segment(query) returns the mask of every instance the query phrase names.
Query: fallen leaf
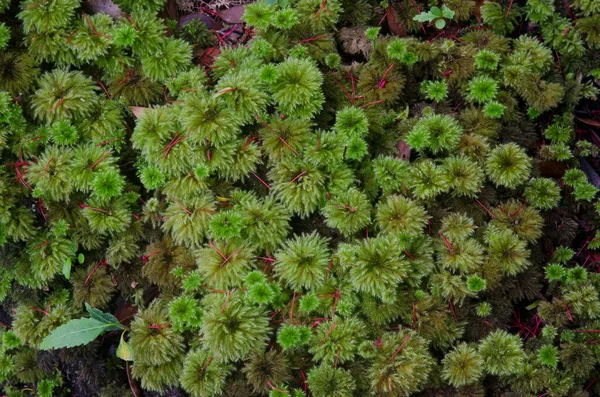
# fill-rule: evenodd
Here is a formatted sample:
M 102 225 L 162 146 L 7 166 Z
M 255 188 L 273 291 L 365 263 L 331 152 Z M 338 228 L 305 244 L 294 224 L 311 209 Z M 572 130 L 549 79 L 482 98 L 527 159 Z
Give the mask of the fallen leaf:
M 224 10 L 219 12 L 219 17 L 228 23 L 232 24 L 243 23 L 242 17 L 245 11 L 245 7 L 243 5 L 239 5 Z
M 589 162 L 582 157 L 578 160 L 580 160 L 581 167 L 584 173 L 585 173 L 592 184 L 597 187 L 600 188 L 600 177 L 593 167 L 589 163 Z
M 117 357 L 121 358 L 122 360 L 129 361 L 133 361 L 134 359 L 134 354 L 132 349 L 128 343 L 124 340 L 124 336 L 126 332 L 125 330 L 121 335 L 120 342 L 117 348 L 116 353 Z
M 110 16 L 115 19 L 125 16 L 125 14 L 120 8 L 117 4 L 110 0 L 87 0 L 83 5 L 84 9 L 91 13 L 104 13 Z
M 399 157 L 402 159 L 407 161 L 410 160 L 410 146 L 406 143 L 404 141 L 400 141 L 397 143 L 397 147 L 399 152 Z
M 407 34 L 406 27 L 398 23 L 398 14 L 394 6 L 391 5 L 386 8 L 387 22 L 391 32 L 396 35 L 404 38 Z
M 576 116 L 575 118 L 579 121 L 585 124 L 595 127 L 600 128 L 600 122 L 591 119 L 587 119 L 581 118 Z
M 223 28 L 222 24 L 218 23 L 210 16 L 198 13 L 193 13 L 195 14 L 190 14 L 182 16 L 179 20 L 178 29 L 182 28 L 184 26 L 194 20 L 198 19 L 202 21 L 209 29 L 214 30 L 218 30 Z
M 140 118 L 147 109 L 150 109 L 146 107 L 134 106 L 130 106 L 129 108 L 136 118 Z

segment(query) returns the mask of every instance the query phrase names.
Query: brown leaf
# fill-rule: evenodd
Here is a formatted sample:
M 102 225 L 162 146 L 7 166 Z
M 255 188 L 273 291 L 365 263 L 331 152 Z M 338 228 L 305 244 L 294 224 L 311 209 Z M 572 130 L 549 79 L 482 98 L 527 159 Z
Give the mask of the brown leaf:
M 220 11 L 219 14 L 220 18 L 226 22 L 232 24 L 243 23 L 242 17 L 245 11 L 245 5 L 239 5 Z
M 179 29 L 192 21 L 196 19 L 200 19 L 209 29 L 214 30 L 218 30 L 223 28 L 222 24 L 218 23 L 210 16 L 198 13 L 193 13 L 195 14 L 190 14 L 182 16 L 179 20 L 178 27 Z
M 575 118 L 579 121 L 585 124 L 595 127 L 600 128 L 600 122 L 590 119 L 586 119 L 580 118 L 576 116 Z
M 542 177 L 546 177 L 559 179 L 563 177 L 567 167 L 564 163 L 552 160 L 547 161 L 541 161 L 539 164 L 540 174 Z
M 147 109 L 150 109 L 146 107 L 134 106 L 130 106 L 129 108 L 136 118 L 140 118 Z
M 386 8 L 387 22 L 391 32 L 396 35 L 404 38 L 407 34 L 406 28 L 404 24 L 400 25 L 398 22 L 398 14 L 394 6 L 391 5 Z
M 117 4 L 110 0 L 88 0 L 83 4 L 83 8 L 90 13 L 104 13 L 110 16 L 115 19 L 117 19 L 125 15 L 125 14 L 120 8 Z
M 144 397 L 143 391 L 133 378 L 132 379 L 129 361 L 126 361 L 126 372 L 131 391 L 135 397 Z
M 399 152 L 399 157 L 402 159 L 407 161 L 410 160 L 410 146 L 406 143 L 404 141 L 400 141 L 397 143 L 397 147 Z

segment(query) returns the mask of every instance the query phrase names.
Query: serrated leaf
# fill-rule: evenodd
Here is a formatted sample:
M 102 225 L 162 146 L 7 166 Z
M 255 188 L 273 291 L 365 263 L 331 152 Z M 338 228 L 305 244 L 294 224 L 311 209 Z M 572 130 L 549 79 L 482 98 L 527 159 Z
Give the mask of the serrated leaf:
M 436 6 L 432 7 L 431 6 L 430 13 L 432 14 L 436 16 L 436 17 L 440 17 L 442 16 L 442 12 L 440 8 Z
M 526 307 L 526 310 L 531 310 L 535 308 L 539 305 L 540 301 L 536 301 Z
M 70 278 L 71 269 L 72 265 L 72 262 L 70 258 L 68 258 L 63 264 L 62 269 L 62 273 L 67 280 L 71 279 Z
M 413 17 L 414 22 L 415 21 L 422 22 L 429 22 L 436 18 L 437 17 L 429 12 L 423 12 Z
M 86 344 L 91 342 L 104 332 L 108 328 L 105 323 L 93 318 L 80 318 L 68 322 L 55 329 L 44 339 L 40 345 L 40 350 L 48 350 L 62 348 L 67 348 Z
M 78 258 L 77 257 L 79 264 L 83 264 L 85 259 L 84 255 L 81 253 L 79 253 Z
M 106 313 L 98 309 L 92 307 L 87 303 L 85 304 L 86 310 L 90 315 L 90 317 L 107 325 L 106 331 L 119 330 L 126 328 L 122 326 L 117 318 L 110 313 Z
M 442 8 L 442 14 L 445 18 L 450 19 L 454 18 L 455 12 L 453 11 L 445 5 L 443 5 Z
M 446 26 L 446 21 L 443 19 L 437 19 L 435 22 L 435 26 L 436 28 L 441 30 L 442 29 Z
M 133 361 L 134 357 L 134 354 L 132 349 L 124 339 L 124 336 L 125 332 L 121 333 L 121 337 L 119 345 L 117 348 L 116 353 L 117 357 L 118 357 L 126 361 Z

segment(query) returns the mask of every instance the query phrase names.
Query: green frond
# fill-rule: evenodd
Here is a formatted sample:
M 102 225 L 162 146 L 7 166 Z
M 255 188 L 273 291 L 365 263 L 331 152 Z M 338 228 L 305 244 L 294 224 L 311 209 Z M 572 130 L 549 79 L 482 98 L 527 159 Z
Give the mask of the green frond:
M 483 368 L 487 373 L 495 375 L 510 375 L 519 373 L 526 358 L 523 348 L 521 339 L 516 335 L 511 335 L 502 330 L 496 330 L 489 334 L 481 343 L 479 347 L 479 353 L 483 361 Z
M 344 397 L 352 395 L 356 388 L 356 386 L 354 378 L 350 372 L 342 368 L 333 367 L 327 364 L 323 364 L 314 368 L 307 374 L 307 381 L 311 391 L 315 397 Z
M 208 234 L 210 221 L 215 211 L 215 200 L 209 194 L 202 194 L 181 202 L 175 200 L 169 204 L 164 213 L 166 219 L 162 225 L 163 231 L 170 234 L 174 241 L 178 244 L 190 247 L 197 247 L 201 245 L 205 237 Z
M 345 318 L 334 317 L 331 319 L 320 323 L 313 334 L 310 345 L 309 350 L 314 356 L 315 360 L 322 363 L 322 365 L 338 363 L 343 363 L 352 360 L 358 352 L 358 344 L 354 341 L 364 338 L 366 334 L 366 329 L 365 324 L 355 317 Z
M 387 197 L 386 201 L 381 201 L 377 207 L 376 218 L 379 226 L 383 232 L 391 235 L 395 235 L 399 233 L 410 234 L 417 234 L 421 232 L 428 221 L 428 217 L 424 208 L 416 203 L 402 196 L 397 196 L 393 195 Z
M 488 176 L 492 182 L 498 186 L 503 186 L 509 188 L 514 188 L 524 183 L 529 176 L 531 168 L 531 160 L 522 148 L 518 145 L 514 143 L 509 143 L 496 146 L 487 156 L 485 164 L 485 169 Z
M 482 374 L 483 361 L 476 349 L 464 343 L 456 347 L 445 356 L 442 362 L 443 366 L 442 377 L 454 386 L 458 387 L 474 383 L 479 379 Z
M 446 115 L 431 114 L 423 117 L 417 122 L 407 137 L 406 142 L 413 148 L 420 151 L 428 149 L 434 154 L 447 150 L 452 150 L 456 148 L 463 130 L 459 123 L 455 119 L 450 116 Z
M 424 160 L 415 163 L 409 171 L 409 178 L 408 185 L 416 197 L 420 199 L 427 199 L 432 198 L 446 191 L 450 188 L 446 183 L 443 169 L 431 160 Z
M 366 195 L 357 189 L 352 188 L 342 194 L 334 196 L 327 203 L 323 208 L 322 212 L 326 219 L 326 223 L 332 228 L 336 228 L 344 235 L 348 236 L 353 234 L 362 229 L 369 224 L 371 218 L 370 214 L 371 210 L 371 205 Z
M 425 387 L 429 374 L 433 370 L 434 360 L 428 350 L 426 340 L 414 332 L 403 329 L 396 333 L 387 332 L 381 337 L 381 346 L 376 350 L 374 359 L 368 370 L 371 381 L 371 388 L 377 393 L 397 397 L 406 396 L 419 391 Z
M 144 310 L 132 321 L 129 342 L 135 358 L 131 371 L 133 377 L 141 381 L 141 385 L 145 389 L 161 392 L 167 387 L 172 387 L 179 384 L 184 357 L 184 338 L 168 324 L 168 312 L 167 307 L 161 300 L 153 302 L 148 308 Z
M 488 251 L 489 259 L 497 264 L 503 273 L 509 275 L 514 275 L 520 273 L 530 265 L 529 260 L 529 252 L 526 247 L 526 243 L 511 231 L 507 229 L 500 230 L 490 227 L 486 232 L 485 236 L 488 247 Z
M 304 289 L 313 289 L 321 285 L 323 282 L 329 266 L 330 256 L 330 252 L 327 246 L 327 240 L 316 234 L 302 235 L 288 241 L 285 246 L 274 254 L 277 261 L 275 264 L 275 273 L 292 288 L 297 291 Z
M 78 71 L 71 72 L 61 69 L 55 69 L 54 71 L 45 73 L 40 80 L 40 86 L 32 98 L 32 106 L 34 114 L 40 121 L 53 122 L 61 118 L 68 119 L 79 118 L 83 118 L 89 115 L 93 110 L 98 100 L 96 92 L 98 88 L 89 77 L 87 77 Z
M 485 175 L 480 165 L 474 161 L 463 155 L 464 156 L 452 156 L 444 159 L 441 166 L 446 179 L 446 183 L 452 190 L 454 195 L 472 197 L 476 196 L 481 190 L 483 186 Z
M 241 286 L 247 273 L 251 270 L 253 256 L 251 251 L 243 244 L 234 242 L 234 239 L 229 241 L 219 241 L 209 242 L 209 245 L 197 251 L 196 255 L 199 271 L 206 281 L 207 285 L 216 289 L 226 289 Z
M 220 294 L 211 298 L 207 304 L 201 331 L 201 338 L 205 348 L 219 361 L 225 362 L 248 358 L 250 352 L 264 345 L 269 335 L 268 318 L 259 308 L 244 305 L 236 293 L 232 292 L 227 294 Z
M 511 200 L 503 204 L 492 210 L 494 217 L 489 224 L 498 230 L 509 230 L 527 242 L 532 242 L 536 240 L 542 235 L 543 219 L 537 210 L 527 206 L 523 203 L 516 200 Z
M 354 289 L 359 292 L 367 293 L 381 298 L 387 296 L 396 286 L 399 281 L 408 275 L 409 265 L 403 254 L 403 247 L 395 237 L 389 236 L 381 236 L 362 240 L 353 247 L 354 251 L 354 255 L 350 258 L 353 261 L 345 264 L 351 265 L 349 277 Z

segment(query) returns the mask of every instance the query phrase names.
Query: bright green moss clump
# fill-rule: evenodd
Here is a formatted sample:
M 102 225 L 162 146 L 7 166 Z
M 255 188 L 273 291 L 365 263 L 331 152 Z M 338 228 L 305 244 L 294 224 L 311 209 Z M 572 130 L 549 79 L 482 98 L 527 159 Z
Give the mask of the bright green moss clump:
M 600 224 L 598 146 L 600 56 L 600 4 L 599 0 L 445 1 L 260 0 L 237 7 L 237 3 L 151 0 L 82 1 L 78 0 L 0 0 L 0 369 L 0 396 L 112 396 L 146 395 L 207 397 L 502 396 L 599 396 Z

